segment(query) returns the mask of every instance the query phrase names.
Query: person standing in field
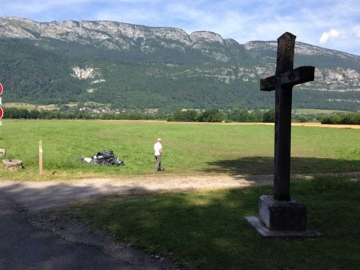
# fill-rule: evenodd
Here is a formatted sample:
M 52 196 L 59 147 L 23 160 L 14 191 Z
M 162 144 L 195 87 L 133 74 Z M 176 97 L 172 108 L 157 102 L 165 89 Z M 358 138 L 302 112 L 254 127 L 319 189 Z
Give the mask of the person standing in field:
M 163 171 L 165 169 L 163 169 L 161 164 L 162 152 L 162 141 L 159 137 L 154 145 L 154 154 L 156 161 L 155 172 L 159 171 Z

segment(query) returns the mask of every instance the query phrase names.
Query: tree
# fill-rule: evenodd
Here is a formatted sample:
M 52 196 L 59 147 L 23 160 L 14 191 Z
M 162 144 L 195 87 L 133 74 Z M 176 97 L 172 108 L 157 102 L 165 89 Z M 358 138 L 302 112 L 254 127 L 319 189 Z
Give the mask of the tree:
M 268 111 L 263 114 L 263 122 L 268 123 L 274 123 L 275 121 L 275 109 L 269 109 Z
M 240 110 L 241 109 L 237 109 L 229 113 L 228 119 L 232 121 L 239 122 L 261 122 L 263 118 L 262 113 L 258 111 L 252 112 L 246 109 Z
M 210 109 L 206 110 L 199 115 L 198 120 L 200 122 L 221 122 L 224 120 L 224 116 L 218 109 L 214 108 L 212 109 Z
M 189 110 L 183 111 L 179 110 L 179 111 L 174 112 L 172 116 L 169 119 L 169 121 L 173 121 L 188 122 L 193 122 L 197 121 L 198 116 L 198 112 L 195 110 Z

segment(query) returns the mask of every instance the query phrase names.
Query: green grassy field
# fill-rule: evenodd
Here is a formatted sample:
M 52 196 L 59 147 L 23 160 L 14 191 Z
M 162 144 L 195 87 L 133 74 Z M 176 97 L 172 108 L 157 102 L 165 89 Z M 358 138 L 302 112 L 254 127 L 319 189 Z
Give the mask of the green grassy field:
M 141 248 L 150 253 L 159 253 L 175 260 L 180 266 L 189 263 L 199 269 L 237 269 L 360 269 L 360 230 L 358 224 L 360 217 L 360 182 L 358 178 L 341 178 L 337 173 L 360 170 L 360 141 L 359 130 L 347 128 L 330 128 L 294 126 L 292 130 L 292 173 L 336 173 L 332 177 L 317 176 L 311 180 L 291 181 L 291 195 L 305 204 L 308 210 L 308 225 L 324 234 L 320 238 L 295 240 L 262 238 L 255 230 L 246 224 L 244 217 L 258 215 L 258 200 L 261 195 L 272 194 L 272 187 L 268 186 L 193 192 L 166 193 L 151 195 L 99 199 L 90 203 L 79 203 L 65 210 L 92 225 L 94 229 L 104 229 L 113 234 L 115 238 Z M 21 159 L 26 167 L 22 170 L 7 172 L 2 167 L 0 180 L 32 180 L 69 179 L 89 177 L 123 177 L 153 174 L 154 162 L 152 147 L 157 137 L 163 138 L 165 176 L 223 174 L 273 174 L 274 130 L 273 125 L 253 124 L 200 124 L 128 121 L 26 121 L 4 120 L 0 130 L 0 148 L 6 148 L 6 159 Z M 102 149 L 111 150 L 124 159 L 126 165 L 118 167 L 96 166 L 76 161 L 78 157 L 88 157 Z M 40 138 L 43 142 L 44 176 L 38 176 L 38 147 Z
M 51 110 L 58 109 L 56 105 L 55 104 L 47 105 L 37 105 L 25 103 L 18 103 L 15 102 L 11 103 L 4 103 L 4 107 L 6 108 L 6 107 L 10 108 L 10 107 L 14 108 L 30 110 L 38 109 Z
M 59 109 L 59 106 L 55 104 L 43 105 L 40 104 L 36 105 L 27 103 L 9 102 L 8 103 L 4 103 L 3 105 L 6 109 L 6 107 L 11 108 L 9 107 L 15 108 L 31 110 L 36 109 L 41 110 L 39 109 L 48 110 L 55 110 Z M 109 108 L 110 106 L 110 104 L 106 104 L 93 102 L 86 102 L 85 105 L 89 106 L 105 108 Z M 65 104 L 65 105 L 70 107 L 74 107 L 78 105 L 78 103 L 67 103 L 69 104 Z
M 294 114 L 325 114 L 342 113 L 348 113 L 348 111 L 332 110 L 314 109 L 293 109 L 292 112 Z
M 162 137 L 164 150 L 163 163 L 167 174 L 268 174 L 273 172 L 274 130 L 273 125 L 253 124 L 200 124 L 134 121 L 94 121 L 78 120 L 74 121 L 52 120 L 45 121 L 33 120 L 4 120 L 0 130 L 0 148 L 6 148 L 6 159 L 18 159 L 23 160 L 24 170 L 8 172 L 2 169 L 0 179 L 25 180 L 37 180 L 94 177 L 118 177 L 122 176 L 152 174 L 154 166 L 153 145 L 157 137 Z M 360 140 L 359 131 L 355 129 L 335 129 L 315 127 L 296 126 L 292 128 L 292 150 L 291 173 L 310 173 L 355 171 L 360 168 Z M 78 157 L 90 157 L 101 150 L 113 150 L 116 155 L 125 161 L 125 166 L 113 167 L 89 165 L 78 161 Z M 39 143 L 42 139 L 44 174 L 39 178 Z

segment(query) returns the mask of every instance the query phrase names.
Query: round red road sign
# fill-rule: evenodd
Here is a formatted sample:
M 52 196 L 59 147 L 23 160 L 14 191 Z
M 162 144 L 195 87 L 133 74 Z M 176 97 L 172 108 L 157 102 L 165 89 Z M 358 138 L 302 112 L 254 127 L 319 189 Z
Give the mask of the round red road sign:
M 4 108 L 0 107 L 0 119 L 3 117 L 4 113 L 3 109 Z
M 3 91 L 3 87 L 1 83 L 0 84 L 0 95 L 1 95 Z

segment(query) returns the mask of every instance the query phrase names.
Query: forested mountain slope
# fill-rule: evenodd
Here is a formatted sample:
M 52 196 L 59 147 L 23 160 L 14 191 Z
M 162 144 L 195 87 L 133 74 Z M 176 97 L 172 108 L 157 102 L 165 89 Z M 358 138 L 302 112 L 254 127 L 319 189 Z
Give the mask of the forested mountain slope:
M 110 103 L 113 108 L 136 109 L 157 108 L 169 111 L 185 108 L 210 108 L 215 107 L 220 109 L 243 108 L 256 109 L 274 107 L 274 92 L 260 92 L 259 79 L 274 75 L 275 70 L 277 41 L 250 41 L 243 45 L 231 39 L 222 39 L 220 35 L 212 32 L 201 31 L 188 34 L 181 29 L 166 27 L 157 28 L 109 21 L 60 21 L 41 23 L 21 18 L 7 17 L 0 19 L 0 81 L 7 91 L 3 98 L 4 102 L 24 102 L 36 104 L 65 104 L 69 102 L 81 102 L 94 101 L 102 103 Z M 308 65 L 315 66 L 315 81 L 294 87 L 293 96 L 293 108 L 304 108 L 358 110 L 360 99 L 360 56 L 353 55 L 310 45 L 298 41 L 296 45 L 295 66 Z

